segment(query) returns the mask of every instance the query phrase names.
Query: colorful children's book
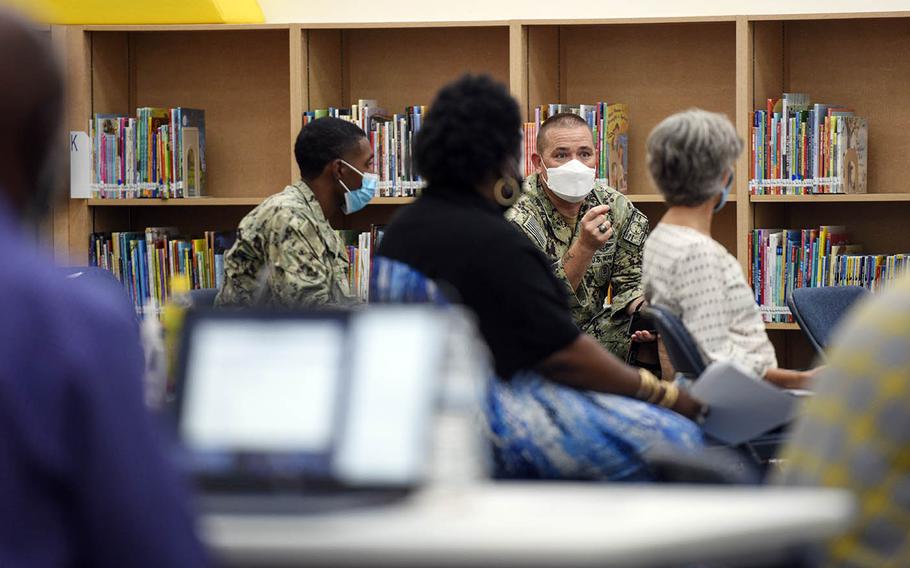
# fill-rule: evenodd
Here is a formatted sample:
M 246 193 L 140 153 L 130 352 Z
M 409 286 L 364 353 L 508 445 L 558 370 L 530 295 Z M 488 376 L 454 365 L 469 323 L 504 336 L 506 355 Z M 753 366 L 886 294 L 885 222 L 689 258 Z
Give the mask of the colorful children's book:
M 188 177 L 183 177 L 185 197 L 200 197 L 205 195 L 206 173 L 206 167 L 205 110 L 181 107 L 177 109 L 180 127 L 180 133 L 178 134 L 180 159 L 183 160 L 187 155 L 186 147 L 192 144 L 195 149 L 193 154 L 194 162 L 192 166 L 192 179 Z M 181 173 L 187 176 L 189 167 L 185 164 L 181 164 Z M 191 181 L 193 188 L 186 187 Z M 187 140 L 188 131 L 191 139 Z
M 840 160 L 841 168 L 838 174 L 844 184 L 844 194 L 867 193 L 868 148 L 868 125 L 866 119 L 858 117 L 844 117 L 844 138 L 842 150 L 844 157 Z
M 607 158 L 606 171 L 609 186 L 623 193 L 628 192 L 628 145 L 629 117 L 627 105 L 615 103 L 606 106 L 606 129 L 605 144 L 607 148 Z
M 180 161 L 183 168 L 181 175 L 183 195 L 186 197 L 200 197 L 202 194 L 202 179 L 201 150 L 200 146 L 201 142 L 198 129 L 185 127 L 181 129 L 181 157 Z

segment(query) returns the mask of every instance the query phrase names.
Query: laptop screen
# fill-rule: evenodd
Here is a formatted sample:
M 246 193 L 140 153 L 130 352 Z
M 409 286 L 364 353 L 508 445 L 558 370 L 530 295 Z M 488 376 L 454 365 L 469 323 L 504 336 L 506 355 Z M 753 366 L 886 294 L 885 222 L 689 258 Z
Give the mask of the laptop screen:
M 185 418 L 182 424 L 182 438 L 190 448 L 202 451 L 216 450 L 287 452 L 307 451 L 316 452 L 330 448 L 341 378 L 345 328 L 341 322 L 330 320 L 237 320 L 229 321 L 209 320 L 198 324 L 193 338 L 194 346 L 188 361 L 187 373 L 194 378 L 185 389 Z
M 299 313 L 237 312 L 227 311 L 189 314 L 186 325 L 178 399 L 178 432 L 191 473 L 210 485 L 229 486 L 236 482 L 321 481 L 344 485 L 408 485 L 418 482 L 425 473 L 433 405 L 438 388 L 446 334 L 444 321 L 437 311 L 413 308 L 374 308 L 353 313 L 323 312 Z

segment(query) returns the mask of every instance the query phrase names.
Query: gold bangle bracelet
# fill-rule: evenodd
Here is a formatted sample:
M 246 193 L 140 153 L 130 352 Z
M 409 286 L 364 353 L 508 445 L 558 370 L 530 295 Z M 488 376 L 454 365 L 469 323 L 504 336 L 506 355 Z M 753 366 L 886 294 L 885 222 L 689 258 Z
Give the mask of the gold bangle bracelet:
M 634 397 L 639 400 L 647 400 L 652 394 L 654 389 L 654 385 L 650 379 L 653 375 L 645 369 L 638 368 L 640 380 L 639 387 Z
M 659 381 L 651 372 L 643 368 L 639 368 L 639 373 L 641 383 L 636 395 L 637 399 L 653 403 L 654 401 L 659 399 L 662 393 Z
M 647 402 L 653 404 L 657 404 L 663 397 L 665 392 L 663 387 L 658 384 L 654 390 L 652 394 L 648 399 Z
M 669 383 L 665 386 L 665 390 L 664 395 L 660 401 L 660 405 L 666 408 L 673 408 L 677 401 L 679 396 L 679 388 L 675 384 Z

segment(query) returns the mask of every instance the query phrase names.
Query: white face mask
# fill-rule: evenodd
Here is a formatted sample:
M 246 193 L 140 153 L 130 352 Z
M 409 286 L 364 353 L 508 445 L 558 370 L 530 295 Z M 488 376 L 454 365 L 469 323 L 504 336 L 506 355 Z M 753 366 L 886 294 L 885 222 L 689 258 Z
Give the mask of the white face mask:
M 547 175 L 546 183 L 550 190 L 560 198 L 571 203 L 577 203 L 583 201 L 594 188 L 595 170 L 586 166 L 576 158 L 558 167 L 546 169 Z

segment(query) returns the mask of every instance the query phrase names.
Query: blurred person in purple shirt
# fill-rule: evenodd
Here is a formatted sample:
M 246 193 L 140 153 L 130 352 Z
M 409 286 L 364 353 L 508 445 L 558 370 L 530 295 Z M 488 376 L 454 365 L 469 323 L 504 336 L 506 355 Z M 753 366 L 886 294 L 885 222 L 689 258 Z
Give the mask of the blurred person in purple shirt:
M 54 155 L 62 150 L 62 80 L 50 50 L 26 22 L 0 9 L 0 566 L 31 567 L 180 567 L 205 565 L 204 552 L 194 533 L 194 523 L 181 482 L 164 457 L 163 445 L 143 402 L 142 376 L 143 362 L 136 323 L 127 303 L 109 289 L 68 282 L 31 244 L 24 231 L 25 221 L 37 219 L 52 199 L 57 161 Z

